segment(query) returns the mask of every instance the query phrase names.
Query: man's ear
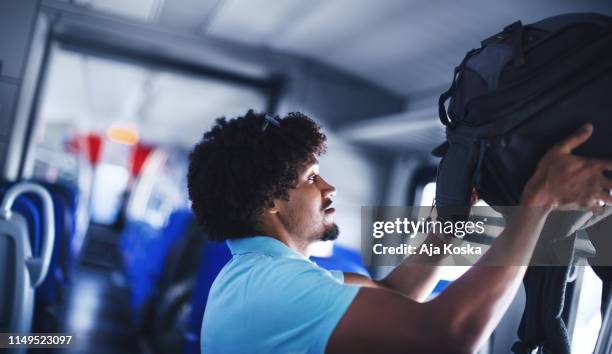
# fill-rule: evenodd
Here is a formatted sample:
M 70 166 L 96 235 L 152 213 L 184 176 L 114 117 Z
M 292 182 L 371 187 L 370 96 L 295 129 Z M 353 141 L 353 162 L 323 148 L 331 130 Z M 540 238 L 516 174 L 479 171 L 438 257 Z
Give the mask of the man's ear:
M 279 204 L 277 199 L 273 199 L 265 209 L 264 212 L 270 214 L 275 214 L 279 212 L 278 204 Z

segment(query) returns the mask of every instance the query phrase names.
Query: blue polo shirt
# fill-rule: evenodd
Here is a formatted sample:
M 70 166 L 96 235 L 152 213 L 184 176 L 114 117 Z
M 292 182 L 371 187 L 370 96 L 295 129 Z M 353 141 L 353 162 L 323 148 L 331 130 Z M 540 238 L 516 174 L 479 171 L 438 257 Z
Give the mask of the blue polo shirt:
M 201 352 L 207 354 L 260 353 L 264 354 L 285 353 L 297 354 L 324 353 L 329 337 L 358 292 L 359 286 L 343 284 L 343 272 L 322 269 L 305 257 L 274 238 L 265 236 L 257 236 L 226 242 L 234 256 L 221 271 L 213 283 L 210 291 L 202 325 Z

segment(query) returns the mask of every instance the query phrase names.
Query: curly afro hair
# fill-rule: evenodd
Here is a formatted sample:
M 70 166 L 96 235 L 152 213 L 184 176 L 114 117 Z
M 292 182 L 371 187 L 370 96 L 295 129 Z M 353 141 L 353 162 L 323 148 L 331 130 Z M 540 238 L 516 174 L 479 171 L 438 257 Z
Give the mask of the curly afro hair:
M 320 130 L 320 126 L 302 113 L 290 113 L 284 118 L 255 113 L 250 109 L 245 116 L 232 119 L 219 118 L 211 130 L 205 133 L 190 155 L 190 161 L 188 173 L 188 190 L 193 212 L 197 220 L 208 233 L 208 239 L 215 241 L 247 237 L 257 233 L 258 218 L 267 206 L 271 206 L 273 199 L 288 199 L 288 190 L 297 186 L 298 170 L 326 151 L 326 137 Z

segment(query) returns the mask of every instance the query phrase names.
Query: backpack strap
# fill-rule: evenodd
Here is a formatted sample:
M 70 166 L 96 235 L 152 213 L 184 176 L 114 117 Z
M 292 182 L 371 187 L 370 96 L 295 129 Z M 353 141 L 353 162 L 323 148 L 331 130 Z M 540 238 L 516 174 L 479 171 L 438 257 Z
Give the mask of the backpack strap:
M 504 32 L 508 31 L 512 33 L 512 43 L 514 54 L 514 66 L 517 67 L 524 65 L 526 63 L 523 46 L 523 26 L 521 21 L 517 21 L 504 28 Z
M 472 185 L 478 189 L 481 187 L 481 174 L 482 164 L 484 159 L 484 155 L 486 147 L 486 143 L 484 139 L 480 139 L 478 142 L 478 157 L 476 161 L 476 165 L 475 169 L 473 173 L 472 181 Z
M 447 90 L 440 95 L 438 103 L 439 113 L 439 118 L 442 124 L 446 126 L 452 125 L 452 123 L 447 112 L 445 105 L 446 101 L 452 96 L 455 90 L 456 84 L 460 77 L 461 73 L 464 69 L 469 58 L 477 52 L 481 50 L 481 48 L 477 48 L 469 51 L 466 55 L 462 61 L 459 66 L 455 67 L 454 72 L 453 79 L 451 85 L 448 90 Z
M 447 149 L 438 167 L 436 180 L 437 184 L 436 191 L 436 205 L 439 217 L 443 220 L 460 220 L 468 218 L 471 205 L 471 192 L 475 184 L 480 182 L 480 171 L 484 154 L 484 143 L 476 139 L 468 139 L 461 137 L 457 134 L 453 134 L 452 128 L 447 128 L 447 134 L 448 142 Z
M 447 90 L 440 95 L 438 103 L 439 113 L 439 118 L 442 124 L 446 126 L 452 125 L 448 116 L 445 105 L 446 101 L 451 97 L 455 89 L 456 81 L 458 73 L 460 70 L 460 66 L 456 67 L 455 66 L 453 78 L 451 85 L 448 90 Z

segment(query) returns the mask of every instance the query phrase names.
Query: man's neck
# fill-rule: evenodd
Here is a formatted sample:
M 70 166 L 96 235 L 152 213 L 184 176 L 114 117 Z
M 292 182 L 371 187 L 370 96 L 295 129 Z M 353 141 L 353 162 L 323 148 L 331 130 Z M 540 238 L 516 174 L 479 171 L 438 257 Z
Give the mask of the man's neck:
M 286 246 L 303 255 L 306 257 L 309 257 L 309 244 L 306 240 L 302 240 L 298 238 L 292 237 L 288 235 L 273 236 L 275 238 L 286 245 Z
M 309 247 L 312 242 L 288 231 L 278 219 L 269 218 L 269 219 L 263 221 L 260 225 L 260 230 L 263 235 L 267 235 L 274 238 L 283 243 L 288 247 L 306 257 L 309 257 Z

